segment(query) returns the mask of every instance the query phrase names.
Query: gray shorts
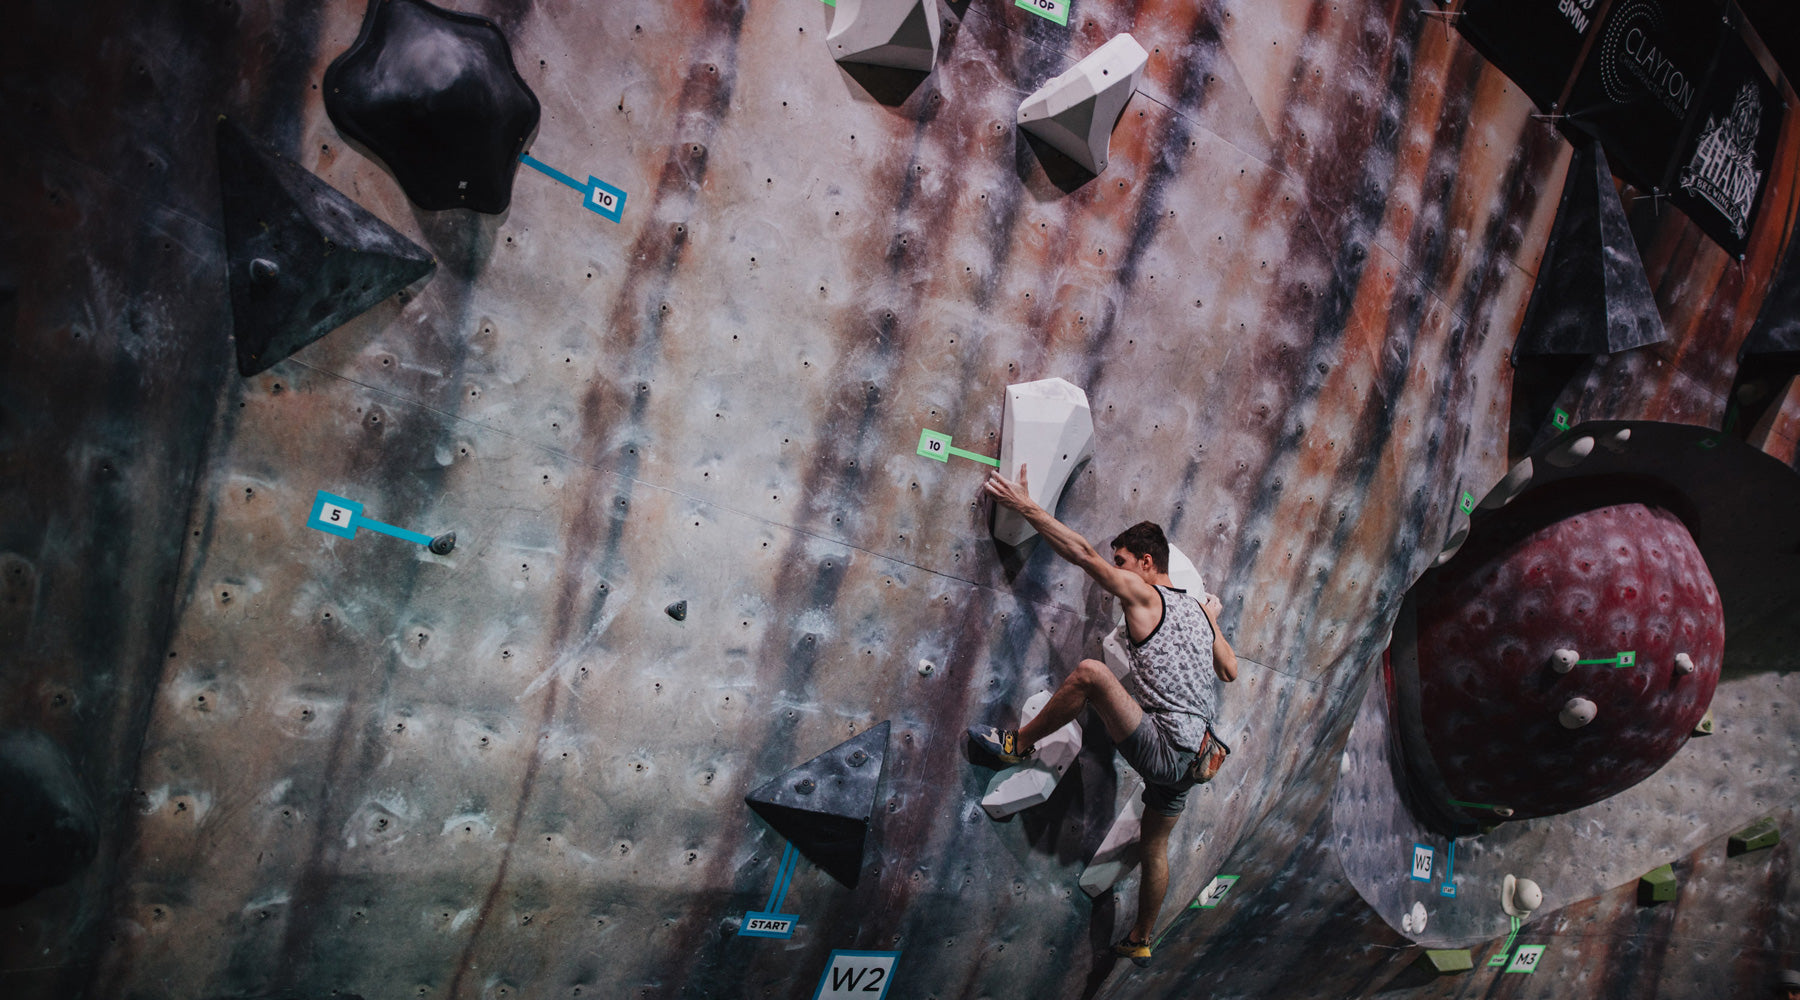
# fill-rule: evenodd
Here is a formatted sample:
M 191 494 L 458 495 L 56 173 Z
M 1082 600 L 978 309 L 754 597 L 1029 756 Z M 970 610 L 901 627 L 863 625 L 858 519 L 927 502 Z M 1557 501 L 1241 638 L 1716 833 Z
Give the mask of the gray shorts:
M 1189 768 L 1196 756 L 1195 752 L 1182 749 L 1169 741 L 1146 713 L 1132 734 L 1116 745 L 1124 759 L 1145 779 L 1143 801 L 1148 811 L 1165 816 L 1177 816 L 1183 811 L 1188 793 L 1194 782 L 1187 777 Z

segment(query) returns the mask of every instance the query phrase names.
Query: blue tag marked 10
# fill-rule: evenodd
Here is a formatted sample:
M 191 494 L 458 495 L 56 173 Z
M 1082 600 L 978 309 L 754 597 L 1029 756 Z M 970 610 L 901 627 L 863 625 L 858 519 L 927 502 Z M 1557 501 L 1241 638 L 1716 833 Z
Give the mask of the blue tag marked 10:
M 429 547 L 433 540 L 430 536 L 370 519 L 362 514 L 363 504 L 320 490 L 306 525 L 321 531 L 346 538 L 354 538 L 359 527 Z
M 1448 898 L 1456 897 L 1457 890 L 1453 880 L 1454 876 L 1455 840 L 1451 840 L 1448 847 L 1446 867 L 1444 871 L 1444 879 L 1439 891 L 1441 896 Z
M 1067 25 L 1071 0 L 1015 0 L 1015 6 L 1026 9 L 1059 25 Z
M 561 183 L 582 193 L 584 207 L 614 222 L 620 222 L 627 195 L 625 191 L 590 175 L 584 184 L 536 159 L 527 153 L 521 153 L 520 161 Z

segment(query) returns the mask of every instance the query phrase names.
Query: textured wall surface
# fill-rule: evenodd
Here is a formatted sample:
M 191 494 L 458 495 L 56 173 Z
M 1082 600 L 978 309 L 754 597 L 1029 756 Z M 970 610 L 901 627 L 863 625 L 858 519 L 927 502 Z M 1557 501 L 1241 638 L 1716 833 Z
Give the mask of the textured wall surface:
M 1419 950 L 1359 894 L 1334 846 L 1333 789 L 1402 595 L 1457 527 L 1459 493 L 1484 494 L 1517 453 L 1509 357 L 1570 152 L 1503 76 L 1410 0 L 1077 3 L 1066 29 L 996 0 L 950 3 L 930 76 L 836 66 L 825 53 L 829 9 L 811 0 L 467 4 L 500 24 L 544 110 L 531 155 L 628 192 L 617 224 L 541 173 L 520 169 L 506 215 L 415 210 L 387 171 L 332 127 L 318 91 L 324 67 L 356 37 L 363 5 L 264 0 L 26 3 L 0 46 L 0 226 L 0 726 L 48 734 L 87 783 L 102 829 L 96 859 L 70 882 L 0 911 L 0 991 L 19 997 L 715 997 L 810 996 L 833 948 L 899 950 L 892 997 L 1345 996 L 1380 990 Z M 1090 903 L 1075 881 L 1121 805 L 1117 765 L 1096 741 L 1049 804 L 997 825 L 976 806 L 989 772 L 968 762 L 962 727 L 1006 716 L 1093 651 L 1111 613 L 1083 576 L 1041 549 L 1009 569 L 989 539 L 979 464 L 914 456 L 922 427 L 996 454 L 1003 386 L 1054 375 L 1085 387 L 1093 406 L 1098 454 L 1066 491 L 1061 516 L 1094 539 L 1144 517 L 1162 520 L 1225 601 L 1222 626 L 1245 660 L 1221 721 L 1236 754 L 1175 829 L 1167 935 L 1150 970 L 1116 967 L 1107 949 L 1129 922 L 1133 883 Z M 436 274 L 252 379 L 233 370 L 213 132 L 219 114 L 275 146 L 436 255 Z M 1531 932 L 1556 943 L 1518 995 L 1711 997 L 1721 954 L 1746 984 L 1793 957 L 1789 847 L 1726 862 L 1715 843 L 1688 855 L 1679 903 L 1641 912 L 1579 853 Z M 1719 424 L 1739 344 L 1795 225 L 1800 132 L 1790 112 L 1747 260 L 1730 260 L 1676 213 L 1633 198 L 1631 216 L 1671 341 L 1583 362 L 1557 400 L 1575 415 Z M 800 927 L 788 942 L 740 937 L 738 921 L 768 898 L 784 842 L 742 804 L 745 792 L 853 735 L 893 721 L 868 870 L 853 891 L 802 862 L 786 903 Z M 1113 134 L 1111 166 L 1091 179 L 1013 128 L 1018 101 L 1114 34 L 1129 29 L 1151 55 L 1144 83 Z M 1743 711 L 1726 779 L 1650 791 L 1696 813 L 1793 812 L 1794 735 L 1780 673 L 1724 683 Z M 363 502 L 371 518 L 460 541 L 446 557 L 376 534 L 339 539 L 304 525 L 319 489 Z M 1178 909 L 1221 871 L 1243 878 L 1219 910 Z M 1479 968 L 1432 994 L 1480 994 L 1496 979 Z

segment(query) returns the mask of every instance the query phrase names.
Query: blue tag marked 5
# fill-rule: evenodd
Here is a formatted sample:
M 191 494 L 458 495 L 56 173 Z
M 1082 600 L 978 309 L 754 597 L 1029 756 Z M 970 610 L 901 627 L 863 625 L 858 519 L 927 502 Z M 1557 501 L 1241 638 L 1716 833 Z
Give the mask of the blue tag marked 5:
M 362 514 L 363 504 L 320 490 L 306 525 L 318 530 L 345 538 L 354 538 L 359 527 L 422 545 L 429 545 L 433 540 L 430 536 L 370 519 Z
M 543 163 L 526 153 L 520 155 L 521 162 L 541 172 L 562 184 L 582 193 L 584 207 L 615 222 L 620 222 L 627 195 L 625 191 L 590 175 L 586 183 L 576 181 L 573 177 Z

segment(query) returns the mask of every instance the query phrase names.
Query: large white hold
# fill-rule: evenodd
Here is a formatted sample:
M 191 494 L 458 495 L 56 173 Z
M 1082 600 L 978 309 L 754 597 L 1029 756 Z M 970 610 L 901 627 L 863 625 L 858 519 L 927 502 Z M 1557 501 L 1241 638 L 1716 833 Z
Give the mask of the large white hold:
M 1048 801 L 1060 781 L 1078 756 L 1082 745 L 1082 731 L 1079 721 L 1071 721 L 1036 744 L 1034 755 L 1023 763 L 996 773 L 991 780 L 981 803 L 988 815 L 995 820 L 1005 819 L 1020 811 Z M 1025 703 L 1022 721 L 1028 722 L 1038 714 L 1051 697 L 1051 692 L 1040 692 Z
M 999 472 L 1007 478 L 1017 482 L 1021 466 L 1027 469 L 1029 496 L 1038 504 L 1052 513 L 1074 467 L 1093 453 L 1093 424 L 1087 396 L 1081 389 L 1063 379 L 1055 378 L 1008 386 L 1004 408 Z M 993 536 L 1007 545 L 1018 546 L 1037 533 L 1016 511 L 996 505 Z
M 1129 33 L 1117 35 L 1066 71 L 1049 81 L 1019 104 L 1016 123 L 1096 174 L 1105 170 L 1109 157 L 1110 135 L 1137 86 L 1149 56 Z
M 941 31 L 937 0 L 838 0 L 827 37 L 828 46 L 834 60 L 929 72 L 933 68 Z
M 1136 847 L 1141 834 L 1141 823 L 1145 808 L 1142 797 L 1139 793 L 1140 784 L 1135 778 L 1125 789 L 1126 803 L 1080 877 L 1079 883 L 1085 894 L 1096 898 L 1107 891 L 1138 862 Z

